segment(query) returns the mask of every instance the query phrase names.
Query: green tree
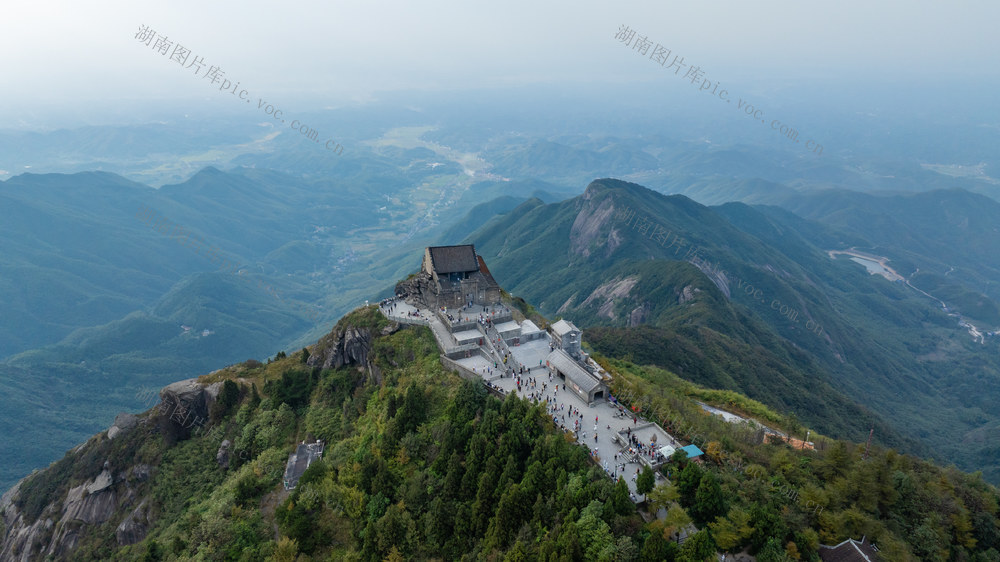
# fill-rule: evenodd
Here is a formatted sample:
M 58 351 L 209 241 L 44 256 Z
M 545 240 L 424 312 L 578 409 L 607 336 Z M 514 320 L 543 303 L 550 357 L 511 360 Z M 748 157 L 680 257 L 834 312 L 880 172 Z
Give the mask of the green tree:
M 774 537 L 770 537 L 766 542 L 763 548 L 758 552 L 757 557 L 758 562 L 791 562 L 792 559 L 788 556 L 784 548 L 782 548 L 780 540 Z
M 712 538 L 711 534 L 706 530 L 701 530 L 686 539 L 680 548 L 679 557 L 684 560 L 699 561 L 711 560 L 714 556 L 717 550 L 716 545 Z
M 785 543 L 787 528 L 778 513 L 771 506 L 764 506 L 754 503 L 750 510 L 750 521 L 754 532 L 750 535 L 751 552 L 756 553 L 762 550 L 770 539 L 775 539 L 779 551 L 784 552 L 781 546 Z
M 680 495 L 680 503 L 686 508 L 692 506 L 695 501 L 696 492 L 701 480 L 703 472 L 696 462 L 689 462 L 682 471 L 678 480 L 678 488 Z
M 645 495 L 653 489 L 655 482 L 655 477 L 654 473 L 650 467 L 646 464 L 636 481 L 636 488 L 637 492 L 643 494 L 645 500 Z
M 924 523 L 917 527 L 914 532 L 910 542 L 916 555 L 922 560 L 927 561 L 943 561 L 948 559 L 948 550 L 946 546 L 946 542 L 941 535 L 941 530 L 934 522 L 932 516 L 924 519 Z
M 690 461 L 686 452 L 681 449 L 677 449 L 670 457 L 670 462 L 674 464 L 678 467 L 678 471 L 682 471 Z
M 670 562 L 675 559 L 677 550 L 677 545 L 664 537 L 662 529 L 654 527 L 642 547 L 639 558 L 641 562 Z
M 725 500 L 720 487 L 713 473 L 707 471 L 702 477 L 695 496 L 695 502 L 689 511 L 697 526 L 703 527 L 709 522 L 726 513 Z
M 973 530 L 978 546 L 981 550 L 1000 549 L 1000 522 L 996 517 L 984 512 L 979 512 L 973 518 Z
M 679 489 L 667 481 L 655 487 L 648 495 L 649 512 L 656 513 L 662 508 L 666 508 L 672 503 L 678 500 L 679 496 Z
M 634 561 L 638 559 L 639 549 L 631 537 L 626 536 L 622 536 L 617 539 L 613 549 L 613 552 L 610 559 L 614 561 Z
M 620 477 L 615 484 L 614 491 L 609 497 L 606 504 L 606 511 L 613 515 L 626 515 L 634 510 L 634 506 L 629 495 L 629 490 L 624 478 Z
M 225 380 L 217 398 L 211 409 L 210 418 L 214 423 L 224 418 L 230 413 L 232 409 L 239 401 L 241 392 L 238 384 L 231 380 Z
M 162 554 L 161 549 L 157 541 L 151 539 L 147 544 L 147 548 L 142 558 L 143 562 L 155 562 L 162 559 Z
M 307 363 L 310 356 L 310 353 L 307 348 L 303 347 L 301 355 L 300 362 L 304 364 Z
M 520 527 L 530 514 L 531 505 L 522 493 L 519 485 L 515 484 L 506 489 L 498 502 L 495 515 L 492 520 L 485 545 L 489 549 L 504 549 L 514 537 Z M 490 475 L 483 474 L 484 478 Z
M 827 449 L 824 460 L 818 467 L 818 471 L 824 480 L 832 480 L 837 476 L 843 476 L 846 472 L 850 463 L 850 454 L 844 441 L 835 441 L 832 446 Z
M 671 537 L 677 534 L 691 523 L 691 518 L 684 509 L 680 505 L 674 504 L 668 510 L 665 518 L 663 522 L 665 527 L 665 532 Z
M 422 389 L 412 382 L 408 387 L 406 391 L 403 403 L 398 409 L 395 416 L 393 432 L 397 440 L 409 432 L 416 430 L 419 425 L 425 421 L 426 417 L 426 398 Z
M 251 383 L 251 398 L 249 402 L 251 409 L 255 409 L 261 402 L 261 398 L 255 383 Z
M 274 560 L 277 562 L 294 562 L 298 556 L 299 553 L 297 541 L 294 540 L 287 537 L 283 537 L 278 541 L 274 556 Z
M 708 524 L 710 530 L 719 548 L 727 552 L 733 552 L 742 542 L 738 529 L 734 523 L 727 517 L 720 517 L 715 521 Z
M 282 373 L 280 381 L 270 381 L 265 386 L 265 391 L 274 398 L 277 403 L 285 403 L 294 408 L 307 404 L 312 388 L 312 377 L 309 369 L 295 368 Z
M 581 513 L 578 523 L 578 527 L 581 545 L 585 552 L 585 559 L 590 560 L 609 559 L 608 554 L 615 551 L 615 539 L 608 525 L 600 516 L 603 510 L 602 502 L 594 499 Z

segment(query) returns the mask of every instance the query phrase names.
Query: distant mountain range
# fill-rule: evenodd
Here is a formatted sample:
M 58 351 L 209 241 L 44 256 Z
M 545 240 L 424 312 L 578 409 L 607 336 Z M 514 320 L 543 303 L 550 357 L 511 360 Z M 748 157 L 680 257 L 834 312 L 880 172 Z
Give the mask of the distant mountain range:
M 0 132 L 6 170 L 115 168 L 131 178 L 164 185 L 158 189 L 106 172 L 18 175 L 0 184 L 0 382 L 13 403 L 0 416 L 0 431 L 17 431 L 26 439 L 5 442 L 0 469 L 0 485 L 51 459 L 108 422 L 116 411 L 137 409 L 136 391 L 314 341 L 335 318 L 367 299 L 378 298 L 419 265 L 416 250 L 429 243 L 473 241 L 486 253 L 500 281 L 551 314 L 569 315 L 591 328 L 590 340 L 717 387 L 736 388 L 833 433 L 863 439 L 873 423 L 882 442 L 991 471 L 999 455 L 993 399 L 997 394 L 994 330 L 1000 325 L 996 225 L 997 198 L 988 163 L 975 169 L 911 160 L 857 162 L 833 151 L 818 160 L 740 144 L 725 145 L 628 131 L 649 118 L 638 114 L 595 135 L 589 125 L 570 125 L 558 137 L 545 133 L 545 112 L 518 121 L 519 132 L 505 122 L 474 122 L 451 115 L 436 129 L 419 110 L 369 111 L 311 115 L 310 123 L 345 126 L 347 152 L 334 160 L 317 159 L 284 135 L 272 139 L 258 125 L 235 119 L 231 134 L 195 134 L 187 121 L 127 127 L 95 127 L 45 133 Z M 830 259 L 828 250 L 852 250 L 884 258 L 913 288 L 872 277 L 846 256 Z M 586 195 L 571 200 L 592 177 L 609 174 L 639 182 L 655 191 L 598 181 Z M 600 185 L 609 189 L 611 216 L 590 208 Z M 664 244 L 652 239 L 658 227 L 672 234 Z M 194 170 L 210 162 L 238 168 Z M 108 400 L 97 407 L 85 403 L 97 394 Z M 464 167 L 476 157 L 480 172 Z M 620 212 L 636 212 L 628 224 Z
M 969 235 L 991 231 L 1000 219 L 1000 203 L 958 189 L 880 199 L 857 194 L 799 196 L 794 204 L 814 221 L 776 207 L 754 207 L 739 203 L 707 208 L 682 196 L 664 196 L 635 184 L 614 180 L 597 180 L 580 197 L 554 204 L 529 201 L 471 235 L 500 283 L 547 314 L 569 317 L 588 328 L 584 337 L 599 351 L 665 367 L 706 386 L 739 390 L 826 433 L 863 441 L 872 427 L 879 442 L 984 472 L 992 481 L 1000 479 L 1000 412 L 993 406 L 1000 395 L 1000 366 L 997 337 L 978 341 L 934 300 L 905 285 L 867 274 L 865 268 L 842 257 L 833 260 L 826 251 L 856 247 L 889 256 L 907 276 L 911 265 L 926 271 L 950 262 L 968 271 L 961 279 L 994 278 L 995 263 L 972 269 L 979 257 L 1000 256 L 1000 240 L 973 235 L 974 248 L 959 247 L 953 228 L 964 228 Z M 970 317 L 988 317 L 992 299 L 977 295 L 988 307 L 985 314 L 969 304 L 971 289 L 940 291 Z M 839 222 L 856 213 L 886 217 L 893 208 L 892 227 Z M 923 246 L 908 233 L 939 242 Z
M 363 162 L 347 160 L 343 168 L 354 168 L 346 180 L 306 179 L 266 170 L 241 168 L 226 172 L 207 167 L 184 182 L 155 189 L 106 172 L 67 174 L 23 174 L 0 183 L 0 325 L 0 386 L 6 394 L 0 417 L 0 432 L 20 437 L 0 442 L 0 488 L 49 461 L 112 420 L 117 412 L 142 409 L 139 393 L 250 358 L 260 359 L 309 343 L 328 329 L 330 322 L 360 302 L 389 294 L 394 283 L 418 266 L 420 246 L 442 236 L 460 238 L 533 195 L 553 202 L 566 196 L 559 186 L 539 181 L 504 182 L 476 181 L 451 202 L 434 193 L 430 205 L 422 202 L 428 195 L 411 183 L 465 173 L 425 165 L 435 157 L 423 149 L 391 150 L 387 156 L 366 156 Z

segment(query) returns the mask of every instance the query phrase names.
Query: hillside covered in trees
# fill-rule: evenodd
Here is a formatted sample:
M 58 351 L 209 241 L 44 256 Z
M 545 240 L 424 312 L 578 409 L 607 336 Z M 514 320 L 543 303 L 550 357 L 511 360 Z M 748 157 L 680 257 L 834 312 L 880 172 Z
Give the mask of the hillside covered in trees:
M 498 400 L 478 382 L 465 381 L 442 367 L 429 329 L 394 325 L 371 307 L 353 311 L 316 345 L 263 364 L 252 360 L 200 377 L 201 386 L 219 389 L 206 406 L 210 417 L 190 433 L 159 409 L 147 411 L 130 428 L 98 434 L 46 469 L 26 478 L 0 501 L 4 523 L 1 559 L 167 560 L 706 560 L 721 552 L 747 552 L 762 560 L 817 560 L 819 545 L 868 536 L 887 560 L 1000 560 L 999 492 L 981 478 L 876 447 L 863 459 L 864 445 L 814 437 L 817 450 L 797 450 L 782 442 L 762 443 L 753 432 L 704 413 L 694 399 L 739 412 L 791 433 L 802 431 L 796 421 L 733 392 L 708 391 L 661 369 L 600 357 L 615 377 L 615 394 L 686 441 L 698 443 L 707 453 L 704 463 L 673 461 L 656 487 L 651 471 L 639 476 L 645 502 L 633 505 L 624 481 L 612 482 L 580 446 L 556 428 L 542 406 L 511 396 Z M 281 485 L 286 461 L 297 442 L 324 440 L 324 459 L 311 465 L 291 492 Z

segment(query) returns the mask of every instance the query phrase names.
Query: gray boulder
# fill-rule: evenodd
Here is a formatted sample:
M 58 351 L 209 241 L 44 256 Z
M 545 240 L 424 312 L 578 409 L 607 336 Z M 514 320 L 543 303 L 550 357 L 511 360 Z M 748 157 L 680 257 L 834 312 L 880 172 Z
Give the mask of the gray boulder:
M 117 415 L 113 424 L 108 430 L 107 435 L 109 439 L 113 439 L 122 433 L 134 427 L 138 424 L 138 417 L 132 414 L 123 412 Z
M 320 339 L 307 361 L 307 365 L 334 369 L 347 365 L 366 366 L 371 351 L 372 335 L 368 328 L 357 328 L 350 325 L 345 328 L 338 328 Z
M 227 439 L 222 442 L 222 443 L 217 452 L 216 460 L 220 467 L 227 469 L 229 468 L 230 458 L 230 452 L 231 442 Z

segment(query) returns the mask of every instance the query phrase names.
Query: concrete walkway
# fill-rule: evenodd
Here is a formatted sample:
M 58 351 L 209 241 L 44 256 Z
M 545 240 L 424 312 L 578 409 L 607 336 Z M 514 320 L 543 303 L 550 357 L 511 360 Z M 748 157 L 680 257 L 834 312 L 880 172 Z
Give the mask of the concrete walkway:
M 658 446 L 670 443 L 679 446 L 677 442 L 657 426 L 631 414 L 625 415 L 616 405 L 604 400 L 591 404 L 554 381 L 543 361 L 550 352 L 551 341 L 547 333 L 544 338 L 513 345 L 502 340 L 479 348 L 482 354 L 470 353 L 469 357 L 454 359 L 457 363 L 480 376 L 506 393 L 515 392 L 520 396 L 536 402 L 545 402 L 547 410 L 557 426 L 573 434 L 578 443 L 586 446 L 597 463 L 613 478 L 625 477 L 634 501 L 641 499 L 635 488 L 635 478 L 646 464 L 634 454 L 628 453 L 628 430 L 635 431 L 646 445 L 650 445 L 652 436 L 656 434 Z M 430 311 L 416 308 L 403 302 L 396 302 L 392 314 L 384 306 L 379 308 L 391 319 L 403 322 L 429 324 L 439 342 L 448 342 L 444 349 L 456 344 L 448 328 Z M 509 374 L 503 360 L 503 353 L 510 353 L 510 364 L 517 365 L 517 373 Z M 664 479 L 657 473 L 657 485 Z M 522 365 L 525 371 L 523 375 L 518 374 Z

